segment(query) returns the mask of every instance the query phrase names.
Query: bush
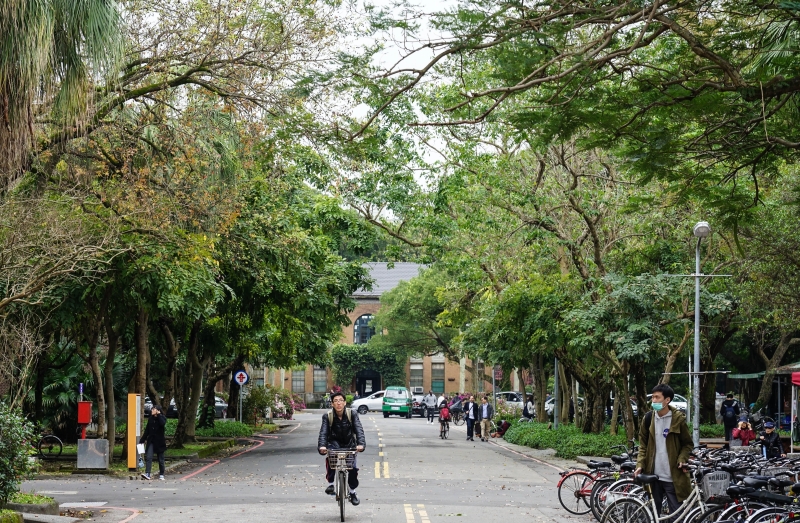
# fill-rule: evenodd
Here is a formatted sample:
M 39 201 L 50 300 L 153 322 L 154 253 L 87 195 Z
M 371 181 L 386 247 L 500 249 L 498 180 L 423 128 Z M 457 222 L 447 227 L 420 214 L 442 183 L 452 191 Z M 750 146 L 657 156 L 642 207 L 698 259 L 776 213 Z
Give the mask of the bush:
M 0 506 L 4 505 L 18 490 L 18 486 L 23 480 L 28 478 L 33 471 L 33 467 L 30 458 L 30 443 L 33 439 L 33 426 L 17 411 L 13 411 L 4 403 L 0 401 Z
M 611 447 L 615 445 L 626 445 L 625 433 L 614 436 L 607 432 L 596 434 L 584 434 L 572 424 L 560 426 L 557 430 L 549 429 L 547 424 L 535 422 L 514 424 L 506 433 L 504 439 L 512 443 L 538 449 L 556 449 L 556 456 L 567 459 L 573 459 L 578 455 L 591 456 L 609 456 L 615 453 Z
M 217 423 L 212 427 L 196 430 L 196 436 L 203 437 L 248 437 L 253 435 L 253 428 L 246 424 L 234 421 Z
M 700 424 L 700 437 L 705 438 L 721 438 L 725 436 L 725 429 L 723 424 Z

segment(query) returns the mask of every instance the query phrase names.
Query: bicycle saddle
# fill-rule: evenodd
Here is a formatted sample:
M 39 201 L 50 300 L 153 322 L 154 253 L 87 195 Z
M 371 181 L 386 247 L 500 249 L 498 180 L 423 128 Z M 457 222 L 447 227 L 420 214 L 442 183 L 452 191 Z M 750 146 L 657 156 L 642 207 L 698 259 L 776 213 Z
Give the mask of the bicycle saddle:
M 657 475 L 639 474 L 634 481 L 639 484 L 648 485 L 653 484 L 657 482 L 659 478 Z
M 621 464 L 620 465 L 620 470 L 626 472 L 631 472 L 635 470 L 637 465 L 633 462 L 626 462 Z
M 591 469 L 593 469 L 608 468 L 612 466 L 612 463 L 608 462 L 602 462 L 590 461 L 587 466 Z
M 729 487 L 726 491 L 727 494 L 732 497 L 739 497 L 750 493 L 755 492 L 756 488 L 739 485 L 734 485 Z
M 745 477 L 743 480 L 744 485 L 755 489 L 762 488 L 768 485 L 770 479 L 763 479 L 755 477 Z
M 619 464 L 617 465 L 624 463 L 627 459 L 628 458 L 618 455 L 612 455 L 610 460 L 614 463 Z
M 800 493 L 800 483 L 794 483 L 791 487 L 792 492 L 799 493 Z
M 719 468 L 724 471 L 734 474 L 742 470 L 746 470 L 750 468 L 749 465 L 739 466 L 732 464 L 722 464 Z
M 768 480 L 769 485 L 778 488 L 783 488 L 791 485 L 795 482 L 793 480 L 776 478 L 772 478 Z

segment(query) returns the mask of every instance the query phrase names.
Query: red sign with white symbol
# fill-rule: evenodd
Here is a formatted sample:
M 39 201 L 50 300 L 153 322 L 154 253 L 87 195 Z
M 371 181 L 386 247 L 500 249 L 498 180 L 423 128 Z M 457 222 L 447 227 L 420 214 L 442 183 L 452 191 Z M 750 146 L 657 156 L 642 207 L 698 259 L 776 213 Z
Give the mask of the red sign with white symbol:
M 235 382 L 241 386 L 246 384 L 249 380 L 249 376 L 248 375 L 244 370 L 240 370 L 234 374 L 234 378 Z

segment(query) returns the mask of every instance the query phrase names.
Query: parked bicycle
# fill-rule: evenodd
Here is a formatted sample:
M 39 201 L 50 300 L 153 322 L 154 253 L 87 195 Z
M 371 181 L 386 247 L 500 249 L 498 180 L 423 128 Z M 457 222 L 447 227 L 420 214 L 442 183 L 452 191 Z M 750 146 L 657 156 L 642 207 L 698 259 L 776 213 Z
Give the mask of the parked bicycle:
M 52 434 L 44 434 L 37 440 L 31 442 L 32 448 L 36 450 L 36 454 L 41 458 L 47 460 L 55 460 L 62 454 L 63 448 L 63 444 L 59 437 Z

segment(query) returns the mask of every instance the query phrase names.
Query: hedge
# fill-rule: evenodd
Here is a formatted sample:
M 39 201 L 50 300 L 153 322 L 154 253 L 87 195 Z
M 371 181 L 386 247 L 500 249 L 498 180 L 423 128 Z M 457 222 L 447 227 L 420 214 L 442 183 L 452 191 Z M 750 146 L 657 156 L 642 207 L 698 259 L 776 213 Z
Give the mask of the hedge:
M 504 439 L 512 443 L 538 449 L 552 449 L 556 450 L 556 456 L 567 459 L 574 459 L 577 455 L 602 457 L 620 453 L 620 449 L 612 450 L 613 445 L 626 445 L 626 438 L 624 432 L 614 436 L 607 431 L 599 434 L 584 434 L 572 424 L 561 426 L 557 429 L 548 428 L 548 424 L 535 422 L 514 424 L 506 433 Z

